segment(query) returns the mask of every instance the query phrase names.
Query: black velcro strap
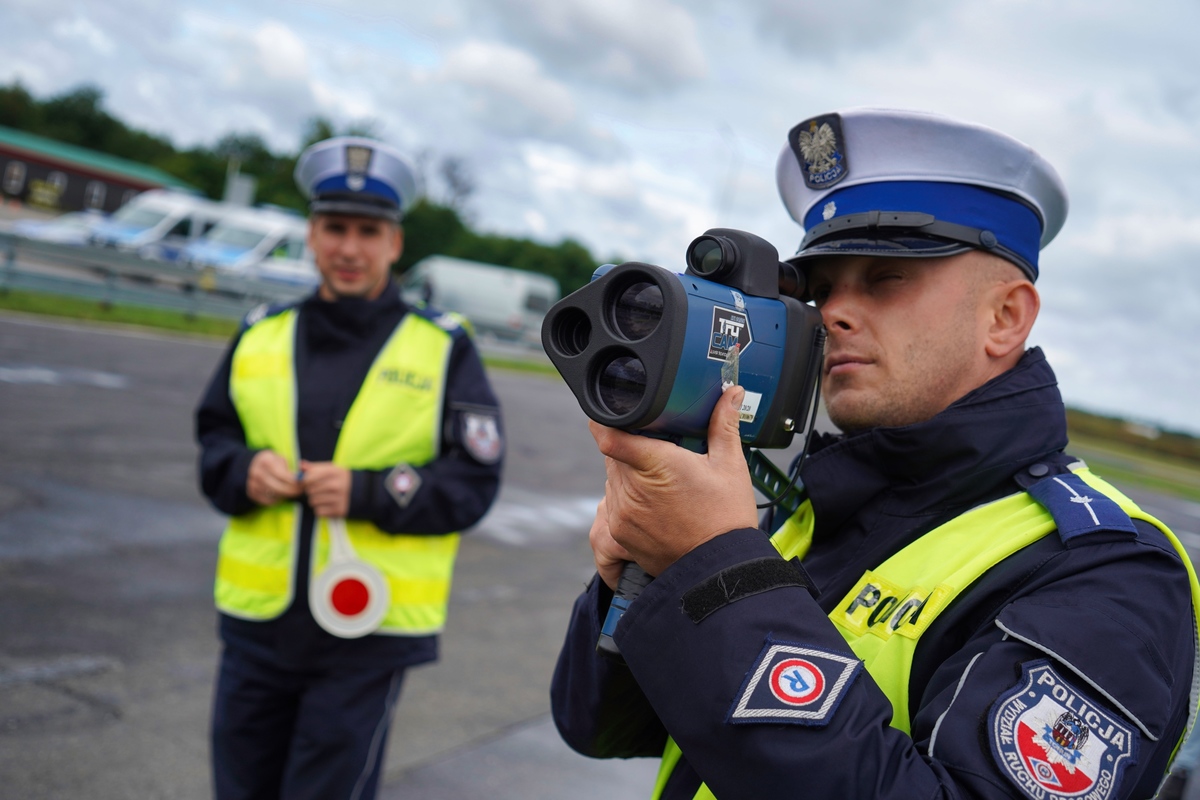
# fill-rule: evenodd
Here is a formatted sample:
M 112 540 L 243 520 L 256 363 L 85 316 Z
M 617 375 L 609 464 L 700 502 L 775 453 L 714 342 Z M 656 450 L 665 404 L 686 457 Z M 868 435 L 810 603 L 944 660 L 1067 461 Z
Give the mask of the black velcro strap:
M 728 568 L 709 578 L 685 592 L 682 599 L 682 610 L 694 623 L 698 623 L 714 612 L 727 605 L 750 596 L 781 587 L 795 587 L 807 589 L 815 598 L 819 593 L 797 557 L 788 562 L 776 557 L 765 557 L 744 562 Z

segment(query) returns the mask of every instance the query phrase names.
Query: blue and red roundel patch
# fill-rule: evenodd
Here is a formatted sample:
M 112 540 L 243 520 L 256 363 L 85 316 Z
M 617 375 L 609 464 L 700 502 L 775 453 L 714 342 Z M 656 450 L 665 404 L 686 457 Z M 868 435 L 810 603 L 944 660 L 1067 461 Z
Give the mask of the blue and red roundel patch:
M 1094 702 L 1061 677 L 1047 659 L 1022 665 L 1023 675 L 1019 683 L 998 699 L 989 716 L 989 733 L 993 754 L 1002 772 L 1027 796 L 1036 800 L 1058 800 L 1062 798 L 1080 798 L 1086 800 L 1106 800 L 1114 796 L 1120 784 L 1123 770 L 1137 759 L 1138 735 L 1132 726 Z
M 772 693 L 777 699 L 786 704 L 799 707 L 811 704 L 823 695 L 826 682 L 824 675 L 820 668 L 810 660 L 795 658 L 787 658 L 772 666 L 769 686 Z
M 768 636 L 765 646 L 749 673 L 729 713 L 728 721 L 735 724 L 768 722 L 818 726 L 827 724 L 847 688 L 862 667 L 861 662 L 853 656 L 804 645 L 776 641 Z

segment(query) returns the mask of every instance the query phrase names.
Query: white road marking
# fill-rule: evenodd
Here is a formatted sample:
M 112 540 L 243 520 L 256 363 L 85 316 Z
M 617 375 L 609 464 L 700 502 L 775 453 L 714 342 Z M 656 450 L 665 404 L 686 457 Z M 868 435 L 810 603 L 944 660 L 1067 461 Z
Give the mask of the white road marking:
M 110 671 L 120 666 L 116 660 L 107 657 L 89 656 L 66 658 L 48 662 L 0 669 L 0 686 L 28 683 L 38 683 L 90 675 Z
M 586 537 L 594 517 L 599 497 L 552 497 L 517 488 L 506 488 L 490 511 L 474 529 L 471 536 L 483 536 L 512 546 L 530 546 L 560 544 Z
M 81 385 L 112 389 L 126 389 L 129 383 L 127 376 L 113 373 L 76 368 L 55 368 L 36 365 L 0 365 L 0 383 L 50 385 Z

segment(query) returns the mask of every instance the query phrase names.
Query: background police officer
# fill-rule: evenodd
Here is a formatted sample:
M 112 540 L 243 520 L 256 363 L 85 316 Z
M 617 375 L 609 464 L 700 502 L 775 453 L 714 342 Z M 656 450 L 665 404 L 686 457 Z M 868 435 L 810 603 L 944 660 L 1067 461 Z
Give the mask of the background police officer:
M 309 243 L 322 279 L 317 292 L 296 305 L 259 309 L 248 316 L 208 387 L 196 414 L 202 490 L 231 519 L 221 542 L 216 584 L 223 652 L 215 696 L 212 733 L 215 786 L 217 798 L 372 798 L 379 779 L 389 722 L 405 668 L 434 660 L 445 615 L 458 532 L 484 515 L 498 491 L 503 446 L 499 410 L 476 350 L 456 318 L 404 304 L 389 272 L 404 243 L 399 220 L 417 193 L 410 164 L 390 146 L 366 138 L 341 137 L 314 144 L 300 156 L 294 177 L 310 201 Z
M 737 432 L 742 389 L 730 388 L 713 410 L 707 455 L 591 423 L 608 466 L 606 493 L 590 535 L 599 576 L 577 603 L 552 686 L 555 721 L 568 744 L 594 756 L 662 756 L 655 797 L 784 798 L 1109 798 L 1154 796 L 1176 745 L 1194 718 L 1195 578 L 1175 537 L 1067 453 L 1065 413 L 1053 373 L 1039 349 L 1024 346 L 1038 311 L 1038 253 L 1065 222 L 1066 194 L 1052 166 L 1022 143 L 989 129 L 929 114 L 861 109 L 807 119 L 791 131 L 777 168 L 781 195 L 807 233 L 796 258 L 828 331 L 822 395 L 830 417 L 846 434 L 822 437 L 802 467 L 808 499 L 770 540 L 757 529 L 755 500 Z M 598 630 L 623 561 L 634 560 L 656 578 L 623 616 L 614 634 L 625 665 L 595 655 Z

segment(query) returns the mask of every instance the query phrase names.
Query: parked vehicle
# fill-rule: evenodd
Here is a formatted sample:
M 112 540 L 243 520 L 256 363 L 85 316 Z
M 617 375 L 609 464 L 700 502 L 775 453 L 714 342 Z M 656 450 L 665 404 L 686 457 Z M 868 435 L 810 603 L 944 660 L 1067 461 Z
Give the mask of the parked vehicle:
M 541 324 L 546 312 L 560 297 L 560 286 L 554 278 L 537 273 L 444 256 L 430 256 L 413 265 L 400 282 L 403 297 L 410 303 L 426 303 L 440 309 L 460 313 L 468 319 L 479 334 L 539 347 Z
M 34 240 L 73 245 L 84 245 L 88 243 L 91 233 L 98 224 L 107 218 L 101 211 L 90 210 L 88 211 L 70 212 L 48 219 L 23 219 L 14 221 L 7 226 L 7 231 L 15 235 Z
M 89 240 L 94 245 L 112 247 L 167 261 L 175 261 L 185 244 L 206 234 L 235 207 L 209 200 L 201 196 L 170 190 L 152 190 L 139 194 L 95 227 Z
M 317 285 L 319 277 L 306 243 L 307 221 L 299 215 L 282 209 L 243 207 L 231 212 L 205 235 L 184 247 L 179 258 L 181 262 L 196 268 L 210 268 L 238 275 L 301 285 Z

